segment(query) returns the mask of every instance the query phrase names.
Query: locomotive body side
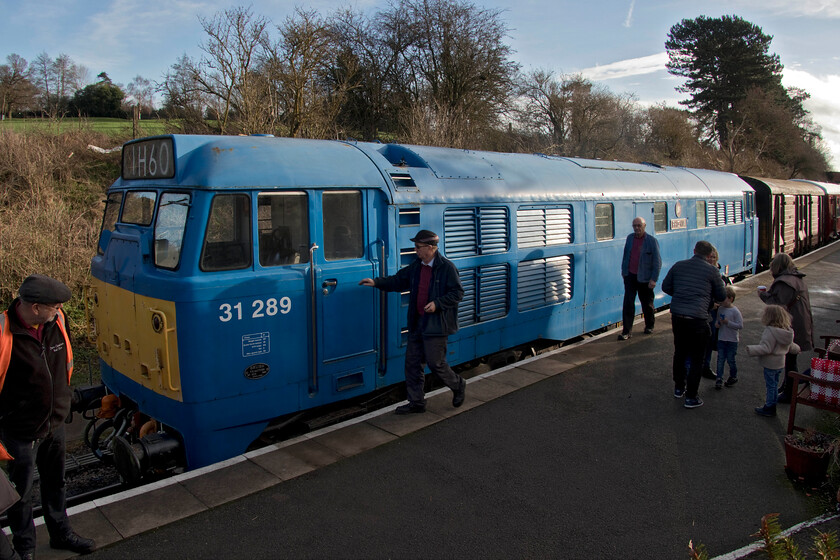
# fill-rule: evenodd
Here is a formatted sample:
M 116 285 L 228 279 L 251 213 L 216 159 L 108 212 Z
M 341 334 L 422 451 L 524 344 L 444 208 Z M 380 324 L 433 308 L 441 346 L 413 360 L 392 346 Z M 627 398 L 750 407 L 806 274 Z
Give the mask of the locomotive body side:
M 541 339 L 565 340 L 620 321 L 623 290 L 620 267 L 625 237 L 634 216 L 644 216 L 661 246 L 664 274 L 672 263 L 690 256 L 695 241 L 706 238 L 718 247 L 725 273 L 732 275 L 754 271 L 757 233 L 752 189 L 733 174 L 524 154 L 503 154 L 427 147 L 270 138 L 169 136 L 131 142 L 125 146 L 123 177 L 110 188 L 98 253 L 91 264 L 94 281 L 91 296 L 105 384 L 134 408 L 158 420 L 164 431 L 183 445 L 187 468 L 196 468 L 241 453 L 274 418 L 365 394 L 402 381 L 408 294 L 383 294 L 357 284 L 361 278 L 392 274 L 415 258 L 411 239 L 422 227 L 441 234 L 441 251 L 458 266 L 466 292 L 458 313 L 461 329 L 450 338 L 450 362 L 457 365 Z M 656 306 L 668 304 L 667 295 L 657 294 Z

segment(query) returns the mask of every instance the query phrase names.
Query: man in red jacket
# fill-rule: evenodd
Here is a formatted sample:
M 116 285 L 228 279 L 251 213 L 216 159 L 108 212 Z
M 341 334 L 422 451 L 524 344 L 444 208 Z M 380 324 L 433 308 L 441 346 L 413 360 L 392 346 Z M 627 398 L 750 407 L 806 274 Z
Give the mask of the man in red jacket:
M 7 511 L 15 551 L 24 560 L 34 557 L 36 534 L 33 517 L 32 491 L 36 464 L 40 475 L 41 502 L 51 547 L 85 554 L 95 550 L 95 541 L 78 536 L 71 528 L 66 511 L 65 484 L 65 436 L 64 421 L 70 412 L 72 363 L 72 352 L 66 319 L 61 307 L 72 296 L 69 288 L 57 280 L 37 273 L 26 278 L 19 289 L 19 296 L 0 317 L 0 445 L 0 452 L 8 461 L 9 478 L 22 498 Z

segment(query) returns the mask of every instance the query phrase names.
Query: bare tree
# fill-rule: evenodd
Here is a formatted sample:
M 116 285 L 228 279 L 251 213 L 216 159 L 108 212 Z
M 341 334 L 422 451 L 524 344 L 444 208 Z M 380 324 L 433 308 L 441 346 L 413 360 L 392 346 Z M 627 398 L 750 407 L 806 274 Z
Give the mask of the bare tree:
M 345 92 L 343 105 L 337 118 L 342 126 L 353 134 L 370 141 L 379 139 L 380 131 L 394 129 L 401 102 L 407 101 L 405 85 L 408 75 L 405 52 L 412 39 L 409 24 L 392 11 L 378 13 L 371 19 L 358 12 L 345 9 L 336 12 L 332 19 L 332 32 L 339 51 L 335 67 L 330 75 Z
M 788 105 L 780 103 L 777 97 L 755 86 L 749 90 L 743 100 L 736 104 L 738 119 L 731 122 L 727 131 L 727 142 L 719 146 L 717 167 L 723 170 L 739 173 L 760 173 L 773 176 L 822 178 L 828 167 L 826 156 L 819 129 L 807 118 L 807 112 L 797 114 L 799 103 Z
M 218 101 L 218 115 L 220 132 L 224 134 L 229 132 L 231 113 L 236 113 L 240 132 L 248 134 L 263 131 L 255 124 L 261 120 L 257 116 L 262 110 L 258 101 L 262 95 L 253 91 L 264 83 L 254 79 L 262 51 L 267 41 L 266 36 L 267 18 L 255 16 L 249 8 L 237 7 L 217 13 L 212 19 L 199 18 L 208 39 L 200 47 L 206 53 L 196 70 L 195 79 L 204 93 Z
M 140 108 L 140 113 L 146 116 L 151 116 L 154 111 L 154 102 L 153 98 L 155 89 L 153 84 L 150 80 L 138 75 L 124 88 L 127 94 L 126 101 L 127 103 Z
M 157 86 L 163 96 L 163 115 L 173 123 L 172 128 L 188 134 L 206 133 L 210 131 L 204 117 L 209 104 L 198 82 L 198 70 L 195 62 L 184 53 L 178 61 L 171 66 L 162 83 Z
M 625 158 L 634 159 L 642 142 L 642 120 L 631 94 L 617 95 L 610 92 L 606 87 L 594 84 L 578 74 L 557 79 L 548 71 L 538 70 L 526 76 L 519 87 L 524 105 L 519 114 L 519 121 L 537 135 L 547 139 L 543 151 L 568 155 L 608 159 Z
M 459 143 L 464 136 L 475 139 L 498 125 L 500 116 L 508 110 L 518 65 L 510 59 L 513 50 L 504 42 L 508 32 L 498 10 L 482 9 L 461 0 L 400 0 L 389 8 L 387 21 L 394 22 L 401 18 L 407 20 L 410 40 L 404 54 L 407 63 L 402 76 L 411 98 L 410 105 L 403 114 L 410 116 L 428 114 L 427 125 L 437 129 L 435 136 L 442 140 L 449 138 L 443 145 L 467 147 Z M 412 118 L 412 125 L 420 124 L 419 120 Z M 406 128 L 408 135 L 412 135 L 411 129 Z
M 82 66 L 75 64 L 67 54 L 60 54 L 55 60 L 51 59 L 47 53 L 43 52 L 37 56 L 31 67 L 33 82 L 39 90 L 39 95 L 41 99 L 41 109 L 45 115 L 52 119 L 62 118 L 67 112 L 71 94 L 80 89 L 86 79 L 88 71 Z
M 340 110 L 347 84 L 348 71 L 341 78 L 336 74 L 329 80 L 330 73 L 337 69 L 334 64 L 338 57 L 338 50 L 330 23 L 313 11 L 299 8 L 278 27 L 280 39 L 272 46 L 268 64 L 271 80 L 275 85 L 275 92 L 284 133 L 294 137 L 320 137 L 332 135 L 334 121 Z M 350 75 L 354 73 L 354 68 L 345 63 L 353 61 L 344 61 Z
M 644 138 L 645 150 L 644 159 L 660 164 L 691 166 L 698 166 L 702 163 L 697 159 L 700 151 L 699 131 L 696 123 L 692 122 L 688 111 L 666 106 L 662 104 L 646 109 L 646 129 Z
M 36 89 L 30 81 L 30 69 L 27 61 L 19 55 L 13 53 L 6 57 L 7 64 L 0 65 L 0 114 L 10 118 L 14 109 L 29 107 L 33 105 Z

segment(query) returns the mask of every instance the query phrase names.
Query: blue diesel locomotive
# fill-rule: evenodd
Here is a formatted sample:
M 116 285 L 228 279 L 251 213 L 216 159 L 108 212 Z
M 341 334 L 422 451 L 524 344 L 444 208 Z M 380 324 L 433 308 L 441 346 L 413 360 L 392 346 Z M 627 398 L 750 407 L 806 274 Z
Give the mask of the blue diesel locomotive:
M 619 263 L 633 217 L 643 216 L 660 243 L 664 269 L 691 255 L 694 242 L 706 238 L 718 248 L 723 269 L 729 276 L 755 271 L 758 232 L 753 189 L 736 175 L 702 170 L 525 154 L 494 153 L 407 145 L 294 139 L 265 136 L 235 137 L 171 135 L 141 139 L 124 145 L 121 177 L 109 188 L 87 302 L 94 321 L 103 382 L 125 407 L 154 419 L 156 429 L 140 438 L 117 438 L 115 455 L 122 469 L 138 472 L 154 464 L 157 455 L 191 470 L 242 453 L 274 418 L 361 395 L 402 382 L 407 294 L 385 294 L 357 285 L 362 278 L 392 274 L 414 258 L 412 238 L 421 228 L 439 232 L 442 252 L 458 266 L 466 293 L 459 310 L 460 331 L 449 339 L 450 364 L 461 364 L 536 340 L 565 340 L 621 321 L 623 288 Z M 655 306 L 668 304 L 668 297 L 658 291 Z

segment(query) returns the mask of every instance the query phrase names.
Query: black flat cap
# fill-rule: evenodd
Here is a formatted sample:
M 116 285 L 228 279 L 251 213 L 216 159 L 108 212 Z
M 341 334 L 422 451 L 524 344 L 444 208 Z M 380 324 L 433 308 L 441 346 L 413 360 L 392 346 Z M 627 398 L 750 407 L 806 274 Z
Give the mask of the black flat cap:
M 47 276 L 39 274 L 33 274 L 26 278 L 21 285 L 19 290 L 20 298 L 29 303 L 37 303 L 50 304 L 63 303 L 67 301 L 71 298 L 72 294 L 69 288 L 64 284 L 57 280 Z
M 410 239 L 412 242 L 425 244 L 437 246 L 439 242 L 439 238 L 437 234 L 429 230 L 420 230 L 415 237 Z

